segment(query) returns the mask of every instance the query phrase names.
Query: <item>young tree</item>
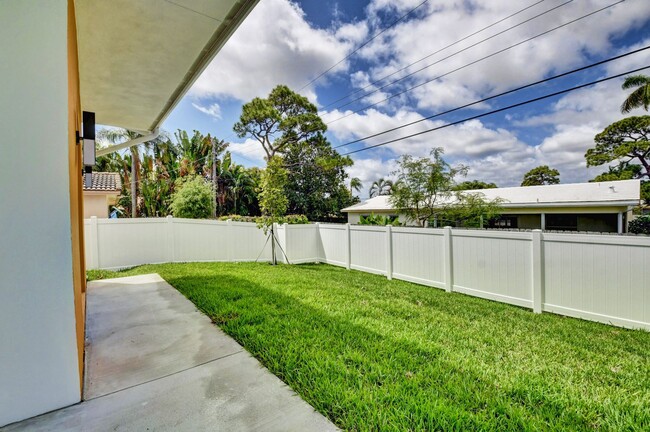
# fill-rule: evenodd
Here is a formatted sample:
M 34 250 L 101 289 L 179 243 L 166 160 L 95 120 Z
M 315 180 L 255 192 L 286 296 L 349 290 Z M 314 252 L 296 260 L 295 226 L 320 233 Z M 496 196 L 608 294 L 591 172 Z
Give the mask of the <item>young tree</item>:
M 467 167 L 461 165 L 452 167 L 442 159 L 443 148 L 433 148 L 430 153 L 430 157 L 416 158 L 410 155 L 403 155 L 398 161 L 398 169 L 392 173 L 397 179 L 392 188 L 392 193 L 389 199 L 394 208 L 405 214 L 407 218 L 424 227 L 428 221 L 441 212 L 442 208 L 451 203 L 453 194 L 452 189 L 455 177 L 459 175 L 466 175 Z
M 645 178 L 650 179 L 650 116 L 632 116 L 614 123 L 609 126 L 595 137 L 596 146 L 588 150 L 585 155 L 588 167 L 597 166 L 616 161 L 620 164 L 628 165 L 632 162 L 639 163 L 642 168 L 635 178 Z
M 391 195 L 391 190 L 393 186 L 393 182 L 391 180 L 380 178 L 373 182 L 370 188 L 369 192 L 369 196 L 372 198 L 378 196 L 387 195 Z
M 234 130 L 240 138 L 251 137 L 260 142 L 269 160 L 278 153 L 283 152 L 289 145 L 304 141 L 326 131 L 326 126 L 319 116 L 316 106 L 309 102 L 307 98 L 296 93 L 284 85 L 278 85 L 271 92 L 267 98 L 256 98 L 242 106 L 242 113 L 239 120 L 234 126 Z
M 522 181 L 521 186 L 529 186 L 548 185 L 559 184 L 560 180 L 559 178 L 560 174 L 558 170 L 553 169 L 546 165 L 542 165 L 532 169 L 525 174 Z
M 215 204 L 214 192 L 210 183 L 200 176 L 196 175 L 191 175 L 177 180 L 176 189 L 172 196 L 172 201 L 170 207 L 172 214 L 176 217 L 184 218 L 205 219 L 210 218 L 213 213 L 213 207 Z
M 624 101 L 621 106 L 621 112 L 625 114 L 636 108 L 643 107 L 647 112 L 650 105 L 650 76 L 640 74 L 627 77 L 622 85 L 622 89 L 628 90 L 626 89 L 636 88 Z
M 285 191 L 288 180 L 288 174 L 283 161 L 279 156 L 274 156 L 269 159 L 267 163 L 267 168 L 262 172 L 259 199 L 262 216 L 260 219 L 260 224 L 266 234 L 270 230 L 271 234 L 272 250 L 272 264 L 277 264 L 275 249 L 275 235 L 273 227 L 286 213 L 288 204 L 288 200 Z
M 494 183 L 487 183 L 482 181 L 476 180 L 472 180 L 470 181 L 464 181 L 455 185 L 453 189 L 459 191 L 467 190 L 471 190 L 490 189 L 499 187 Z

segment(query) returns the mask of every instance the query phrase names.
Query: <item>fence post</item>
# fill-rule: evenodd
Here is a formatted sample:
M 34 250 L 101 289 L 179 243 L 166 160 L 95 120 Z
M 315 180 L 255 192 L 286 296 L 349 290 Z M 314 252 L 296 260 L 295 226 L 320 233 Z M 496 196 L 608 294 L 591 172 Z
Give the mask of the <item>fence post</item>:
M 99 265 L 100 261 L 99 252 L 98 226 L 97 217 L 95 216 L 91 216 L 90 220 L 90 224 L 91 254 L 91 269 L 99 269 Z
M 445 289 L 448 293 L 453 291 L 453 278 L 452 245 L 452 228 L 449 226 L 444 226 L 444 239 L 443 243 L 444 251 L 445 284 Z
M 226 219 L 226 234 L 225 236 L 227 240 L 224 244 L 229 245 L 237 244 L 234 237 L 234 232 L 232 223 L 232 219 Z M 226 258 L 228 262 L 233 262 L 233 256 L 232 252 L 234 247 L 227 246 L 227 256 Z
M 175 254 L 174 229 L 173 225 L 174 221 L 172 215 L 168 215 L 166 218 L 167 226 L 167 256 L 168 262 L 175 262 L 176 259 Z
M 346 269 L 350 270 L 351 268 L 351 241 L 350 224 L 346 223 L 345 227 L 346 237 Z
M 392 225 L 386 225 L 386 275 L 388 280 L 392 280 L 393 268 L 393 264 L 392 241 Z
M 316 263 L 321 263 L 321 252 L 320 254 L 321 246 L 320 227 L 320 223 L 316 221 L 315 225 L 316 241 L 316 251 L 314 256 L 315 262 Z
M 542 230 L 536 229 L 532 231 L 532 290 L 533 312 L 538 313 L 542 313 L 543 295 L 544 288 L 543 271 L 544 264 L 543 259 L 543 253 Z
M 288 240 L 287 242 L 288 236 L 288 224 L 284 222 L 283 227 L 283 233 L 282 238 L 280 244 L 282 247 L 281 251 L 282 257 L 282 262 L 286 264 L 289 264 L 290 262 L 288 258 Z

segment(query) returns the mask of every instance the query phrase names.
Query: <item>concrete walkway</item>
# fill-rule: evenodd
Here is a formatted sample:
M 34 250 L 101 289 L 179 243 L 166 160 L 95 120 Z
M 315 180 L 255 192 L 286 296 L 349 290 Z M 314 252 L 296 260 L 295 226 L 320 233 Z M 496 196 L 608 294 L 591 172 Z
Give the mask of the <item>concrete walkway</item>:
M 83 403 L 8 426 L 3 431 L 222 431 L 332 431 L 337 429 L 276 377 L 266 370 L 238 344 L 219 329 L 189 301 L 156 274 L 92 282 L 88 284 L 87 301 L 86 379 Z

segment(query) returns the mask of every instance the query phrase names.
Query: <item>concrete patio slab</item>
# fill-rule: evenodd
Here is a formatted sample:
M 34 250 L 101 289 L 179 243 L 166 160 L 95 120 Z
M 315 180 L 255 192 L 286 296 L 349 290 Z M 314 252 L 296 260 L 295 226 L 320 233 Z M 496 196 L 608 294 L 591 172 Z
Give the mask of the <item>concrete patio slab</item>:
M 85 402 L 5 427 L 1 431 L 88 431 L 145 430 L 204 431 L 325 431 L 336 430 L 335 426 L 306 403 L 280 380 L 265 369 L 239 345 L 215 326 L 184 297 L 157 275 L 144 275 L 89 283 L 87 297 L 87 361 Z

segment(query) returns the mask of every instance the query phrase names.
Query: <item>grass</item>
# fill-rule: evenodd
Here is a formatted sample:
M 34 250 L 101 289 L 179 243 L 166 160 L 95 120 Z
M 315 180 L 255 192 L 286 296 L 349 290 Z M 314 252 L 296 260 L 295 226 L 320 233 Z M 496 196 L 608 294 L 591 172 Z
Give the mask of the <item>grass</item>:
M 650 431 L 650 332 L 623 329 L 550 314 L 536 315 L 525 309 L 363 273 L 325 265 L 276 266 L 248 263 L 192 263 L 142 266 L 122 272 L 89 272 L 89 279 L 124 276 L 156 272 L 187 297 L 223 329 L 318 410 L 343 429 L 353 431 L 399 431 L 434 430 L 467 431 L 575 430 Z

